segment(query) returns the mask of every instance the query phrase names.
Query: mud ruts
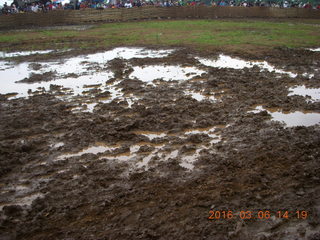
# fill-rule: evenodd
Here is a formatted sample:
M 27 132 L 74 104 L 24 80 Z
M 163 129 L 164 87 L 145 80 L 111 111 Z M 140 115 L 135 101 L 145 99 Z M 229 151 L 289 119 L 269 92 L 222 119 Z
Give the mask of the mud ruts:
M 217 60 L 218 53 L 199 53 L 184 49 L 178 49 L 167 56 L 148 58 L 117 59 L 105 64 L 103 70 L 91 63 L 92 71 L 108 71 L 115 73 L 98 86 L 91 85 L 85 93 L 71 97 L 67 89 L 57 85 L 29 92 L 26 98 L 0 95 L 0 231 L 0 239 L 220 239 L 319 239 L 320 155 L 320 125 L 289 127 L 273 119 L 269 111 L 307 111 L 319 113 L 320 101 L 311 101 L 305 96 L 289 94 L 293 86 L 304 85 L 308 88 L 320 88 L 319 74 L 320 62 L 319 53 L 300 50 L 279 49 L 268 53 L 268 62 L 286 71 L 297 73 L 296 77 L 264 70 L 256 66 L 239 69 L 209 67 L 196 60 L 195 56 Z M 129 77 L 136 66 L 147 66 L 161 64 L 187 66 L 193 66 L 205 72 L 200 75 L 192 76 L 188 79 L 167 81 L 156 79 L 150 83 Z M 239 218 L 240 211 L 271 211 L 273 216 L 269 219 L 257 219 L 243 220 Z M 277 211 L 308 211 L 307 219 L 298 219 L 291 214 L 288 219 L 274 217 Z M 231 219 L 208 220 L 210 210 L 231 211 L 235 214 Z M 187 92 L 194 92 L 215 98 L 195 99 Z M 98 103 L 89 111 L 84 111 L 88 103 Z M 251 112 L 259 105 L 268 111 Z M 32 69 L 39 69 L 39 65 L 31 65 Z M 303 73 L 314 74 L 310 78 Z M 249 60 L 248 56 L 237 56 Z M 262 57 L 254 60 L 267 60 Z

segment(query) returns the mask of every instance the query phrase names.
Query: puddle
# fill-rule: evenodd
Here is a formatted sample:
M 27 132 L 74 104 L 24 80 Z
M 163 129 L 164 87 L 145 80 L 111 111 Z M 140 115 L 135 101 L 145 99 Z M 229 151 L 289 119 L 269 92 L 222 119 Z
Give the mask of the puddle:
M 95 107 L 98 103 L 83 103 L 85 104 L 81 107 L 76 108 L 78 109 L 74 109 L 74 110 L 78 110 L 84 112 L 90 112 L 92 113 Z
M 200 92 L 186 91 L 185 90 L 185 94 L 190 96 L 196 100 L 199 101 L 208 100 L 212 102 L 216 101 L 217 99 L 212 95 L 205 95 Z
M 15 188 L 16 191 L 21 191 L 30 190 L 28 189 L 30 188 L 25 185 L 17 185 Z
M 294 112 L 285 113 L 278 111 L 271 111 L 267 109 L 265 109 L 261 106 L 257 106 L 256 109 L 248 112 L 257 113 L 258 113 L 265 110 L 266 111 L 272 116 L 272 120 L 277 121 L 279 121 L 285 123 L 287 127 L 304 126 L 308 127 L 309 126 L 315 125 L 320 123 L 320 113 L 312 113 L 306 112 L 306 113 L 298 111 Z
M 301 86 L 297 86 L 289 88 L 290 94 L 289 92 L 288 96 L 299 95 L 305 97 L 309 96 L 311 97 L 311 101 L 319 101 L 320 99 L 320 88 L 307 88 L 303 85 Z
M 134 71 L 130 74 L 129 78 L 136 78 L 142 81 L 147 82 L 151 82 L 156 79 L 162 79 L 165 81 L 178 80 L 188 80 L 198 75 L 200 75 L 205 72 L 194 67 L 189 67 L 173 66 L 153 65 L 155 66 L 137 67 L 133 67 Z
M 78 94 L 82 94 L 86 87 L 91 86 L 96 87 L 101 84 L 98 88 L 102 88 L 106 81 L 113 77 L 113 72 L 106 70 L 106 64 L 111 60 L 115 58 L 131 59 L 132 58 L 143 58 L 147 57 L 151 58 L 166 57 L 175 50 L 150 50 L 142 48 L 116 48 L 112 50 L 100 53 L 91 54 L 84 56 L 79 56 L 59 61 L 40 63 L 39 70 L 32 70 L 29 65 L 33 62 L 27 62 L 16 64 L 4 61 L 0 61 L 1 86 L 0 92 L 1 94 L 14 93 L 18 93 L 17 97 L 28 97 L 28 90 L 35 91 L 39 87 L 48 90 L 51 84 L 63 86 L 63 87 L 72 89 L 74 95 Z M 18 81 L 28 78 L 31 74 L 43 74 L 47 72 L 53 72 L 55 75 L 55 79 L 47 82 L 31 83 L 18 83 Z M 53 50 L 48 50 L 42 52 L 46 53 Z M 24 55 L 31 52 L 25 52 Z
M 149 163 L 153 157 L 158 156 L 159 152 L 160 149 L 161 151 L 161 147 L 165 144 L 158 145 L 160 144 L 156 145 L 153 146 L 155 146 L 155 150 L 154 150 L 150 153 L 144 157 L 143 157 L 142 161 L 139 161 L 136 165 L 137 168 L 143 168 L 147 171 L 149 168 Z M 178 153 L 178 150 L 175 151 Z
M 273 120 L 283 122 L 289 127 L 300 126 L 311 126 L 320 123 L 320 114 L 318 113 L 306 113 L 300 112 L 296 111 L 298 112 L 289 113 L 285 114 L 286 113 L 277 112 L 271 113 Z
M 194 165 L 193 163 L 198 160 L 197 159 L 199 155 L 199 152 L 203 149 L 197 149 L 195 153 L 192 155 L 182 156 L 181 158 L 181 162 L 178 164 L 182 167 L 187 169 L 188 170 L 192 171 L 194 169 Z
M 314 77 L 315 75 L 314 74 L 304 73 L 303 72 L 302 76 L 307 78 L 310 79 Z
M 216 127 L 207 127 L 209 128 L 205 128 L 189 129 L 184 131 L 186 132 L 183 132 L 187 135 L 194 134 L 207 134 L 212 140 L 209 142 L 212 144 L 217 143 L 221 141 L 221 137 L 213 132 L 218 128 Z
M 130 151 L 124 153 L 100 157 L 99 159 L 105 159 L 118 161 L 122 162 L 124 161 L 128 162 L 129 161 L 135 161 L 138 156 L 144 156 L 142 160 L 135 163 L 135 167 L 138 168 L 145 168 L 145 170 L 148 170 L 148 164 L 149 162 L 152 158 L 153 157 L 157 155 L 159 150 L 164 144 L 163 144 L 162 144 L 140 143 L 142 144 L 135 144 L 131 146 L 130 147 Z M 141 146 L 153 146 L 156 148 L 151 151 L 153 152 L 145 153 L 138 153 L 139 150 Z
M 143 158 L 141 162 L 138 162 L 136 166 L 138 167 L 136 168 L 144 168 L 142 167 L 146 168 L 147 171 L 148 168 L 148 164 L 150 161 L 155 155 L 153 154 L 149 154 L 149 155 Z
M 144 145 L 150 145 L 156 148 L 149 154 L 143 157 L 143 159 L 135 165 L 138 168 L 145 168 L 145 170 L 148 170 L 148 165 L 151 159 L 155 156 L 160 156 L 161 161 L 168 161 L 169 159 L 173 159 L 177 158 L 179 154 L 179 150 L 174 150 L 170 152 L 163 152 L 161 147 L 165 144 L 153 144 L 147 143 Z M 188 129 L 183 132 L 180 137 L 185 138 L 193 134 L 206 134 L 212 139 L 208 142 L 204 142 L 203 145 L 210 143 L 212 144 L 220 142 L 221 140 L 220 136 L 214 133 L 216 129 L 225 126 L 215 126 L 215 127 Z M 202 149 L 207 149 L 203 146 L 198 148 L 194 154 L 189 156 L 190 155 L 185 155 L 181 157 L 181 161 L 180 165 L 185 168 L 189 170 L 193 170 L 193 162 L 197 160 L 199 153 Z M 140 131 L 136 131 L 132 133 L 146 136 L 151 140 L 155 138 L 160 138 L 168 135 L 164 132 Z M 140 144 L 136 145 L 130 146 L 131 153 L 135 152 L 137 157 L 137 151 L 139 150 Z M 143 153 L 140 154 L 143 155 Z
M 132 159 L 135 155 L 131 154 L 131 152 L 127 152 L 123 153 L 110 156 L 112 157 L 107 156 L 109 157 L 103 157 L 108 159 L 111 160 L 124 161 L 128 161 Z
M 0 210 L 2 210 L 4 206 L 13 205 L 27 206 L 27 207 L 31 206 L 32 202 L 38 198 L 42 198 L 44 195 L 40 193 L 35 193 L 21 198 L 17 198 L 13 201 L 9 203 L 1 204 L 0 202 Z
M 123 100 L 127 101 L 128 105 L 128 108 L 132 108 L 132 106 L 135 102 L 139 101 L 139 98 L 135 96 L 132 95 L 134 94 L 129 94 L 128 96 L 124 97 L 123 96 Z M 121 93 L 122 95 L 122 92 Z
M 128 59 L 137 58 L 147 58 L 145 57 L 154 58 L 160 58 L 167 57 L 167 56 L 175 51 L 174 49 L 162 50 L 153 50 L 142 48 L 130 48 L 122 47 L 124 48 L 119 47 L 121 48 L 116 48 L 112 50 L 102 54 L 101 53 L 95 54 L 94 53 L 92 57 L 98 59 L 107 60 L 111 60 L 115 58 L 122 58 L 128 60 Z
M 60 160 L 64 160 L 68 158 L 73 157 L 82 156 L 83 154 L 87 154 L 89 153 L 94 154 L 103 153 L 107 151 L 112 151 L 120 147 L 116 145 L 110 146 L 106 145 L 102 143 L 98 143 L 94 146 L 93 146 L 86 148 L 81 151 L 77 153 L 64 154 L 56 158 L 56 161 Z
M 51 147 L 54 148 L 58 148 L 64 146 L 64 143 L 62 142 L 57 142 L 59 143 L 52 144 Z
M 14 92 L 19 94 L 15 97 L 28 97 L 29 88 L 31 91 L 35 91 L 39 88 L 44 88 L 47 92 L 50 88 L 50 84 L 62 86 L 63 88 L 67 88 L 72 89 L 74 95 L 79 94 L 81 95 L 83 91 L 88 90 L 83 86 L 94 84 L 103 84 L 109 79 L 114 76 L 112 72 L 108 71 L 101 73 L 93 73 L 89 76 L 84 75 L 77 78 L 59 78 L 47 82 L 27 83 L 17 83 L 17 81 L 28 78 L 30 73 L 35 73 L 35 71 L 30 71 L 28 68 L 28 63 L 22 63 L 5 70 L 0 71 L 1 76 L 2 76 L 0 81 L 1 85 L 0 93 L 3 94 L 12 93 Z
M 173 151 L 168 154 L 166 154 L 164 160 L 166 161 L 170 159 L 173 159 L 178 157 L 179 150 L 175 150 Z
M 45 54 L 55 51 L 53 50 L 44 50 L 42 51 L 29 51 L 13 52 L 8 52 L 0 51 L 0 58 L 6 58 L 22 56 L 26 56 L 38 54 Z
M 162 138 L 167 136 L 168 135 L 164 132 L 160 132 L 144 131 L 136 131 L 132 132 L 132 133 L 145 136 L 149 138 L 151 140 L 155 139 L 156 138 Z
M 223 54 L 220 54 L 217 60 L 214 60 L 202 58 L 197 57 L 196 59 L 202 64 L 206 66 L 218 68 L 230 68 L 235 69 L 252 68 L 253 66 L 257 66 L 261 68 L 270 72 L 273 72 L 281 74 L 287 74 L 292 78 L 296 78 L 297 74 L 278 69 L 275 68 L 265 61 L 261 62 L 255 61 L 246 61 L 238 58 L 234 58 Z
M 309 48 L 308 50 L 310 51 L 319 52 L 320 52 L 320 48 Z

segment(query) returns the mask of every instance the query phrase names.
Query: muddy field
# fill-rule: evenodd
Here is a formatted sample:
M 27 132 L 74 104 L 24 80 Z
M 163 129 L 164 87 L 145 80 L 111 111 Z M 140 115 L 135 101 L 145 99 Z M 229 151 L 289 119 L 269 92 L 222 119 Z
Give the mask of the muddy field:
M 1 53 L 0 68 L 1 79 L 0 86 L 0 239 L 231 239 L 320 239 L 320 53 L 319 49 L 306 49 L 292 50 L 280 48 L 254 57 L 245 55 L 232 56 L 222 52 L 197 52 L 185 48 L 157 49 L 124 47 L 93 52 L 75 50 Z

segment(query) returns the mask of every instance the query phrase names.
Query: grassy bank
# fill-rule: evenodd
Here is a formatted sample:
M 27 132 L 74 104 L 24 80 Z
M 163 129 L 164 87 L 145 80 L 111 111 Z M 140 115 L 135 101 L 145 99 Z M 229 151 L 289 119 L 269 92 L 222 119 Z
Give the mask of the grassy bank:
M 244 51 L 254 49 L 267 50 L 276 47 L 287 47 L 294 48 L 320 46 L 320 20 L 281 20 L 281 22 L 265 20 L 234 20 L 188 20 L 166 21 L 153 21 L 122 23 L 115 23 L 101 24 L 85 30 L 43 29 L 39 29 L 3 32 L 0 33 L 0 46 L 2 50 L 7 51 L 18 49 L 57 49 L 74 47 L 79 48 L 97 48 L 115 46 L 131 45 L 176 46 L 187 46 L 199 49 L 218 49 Z

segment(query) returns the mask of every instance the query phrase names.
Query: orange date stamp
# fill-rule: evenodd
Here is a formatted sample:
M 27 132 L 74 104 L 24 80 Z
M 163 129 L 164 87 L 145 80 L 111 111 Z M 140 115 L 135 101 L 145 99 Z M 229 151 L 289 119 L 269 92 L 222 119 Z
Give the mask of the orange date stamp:
M 271 218 L 292 219 L 307 219 L 309 214 L 308 212 L 304 210 L 290 211 L 278 210 L 280 211 L 260 210 L 254 211 L 248 210 L 244 210 L 235 212 L 230 210 L 210 210 L 209 213 L 208 219 L 211 220 L 229 219 L 229 220 L 237 218 L 244 220 L 256 219 L 261 220 L 267 220 Z

